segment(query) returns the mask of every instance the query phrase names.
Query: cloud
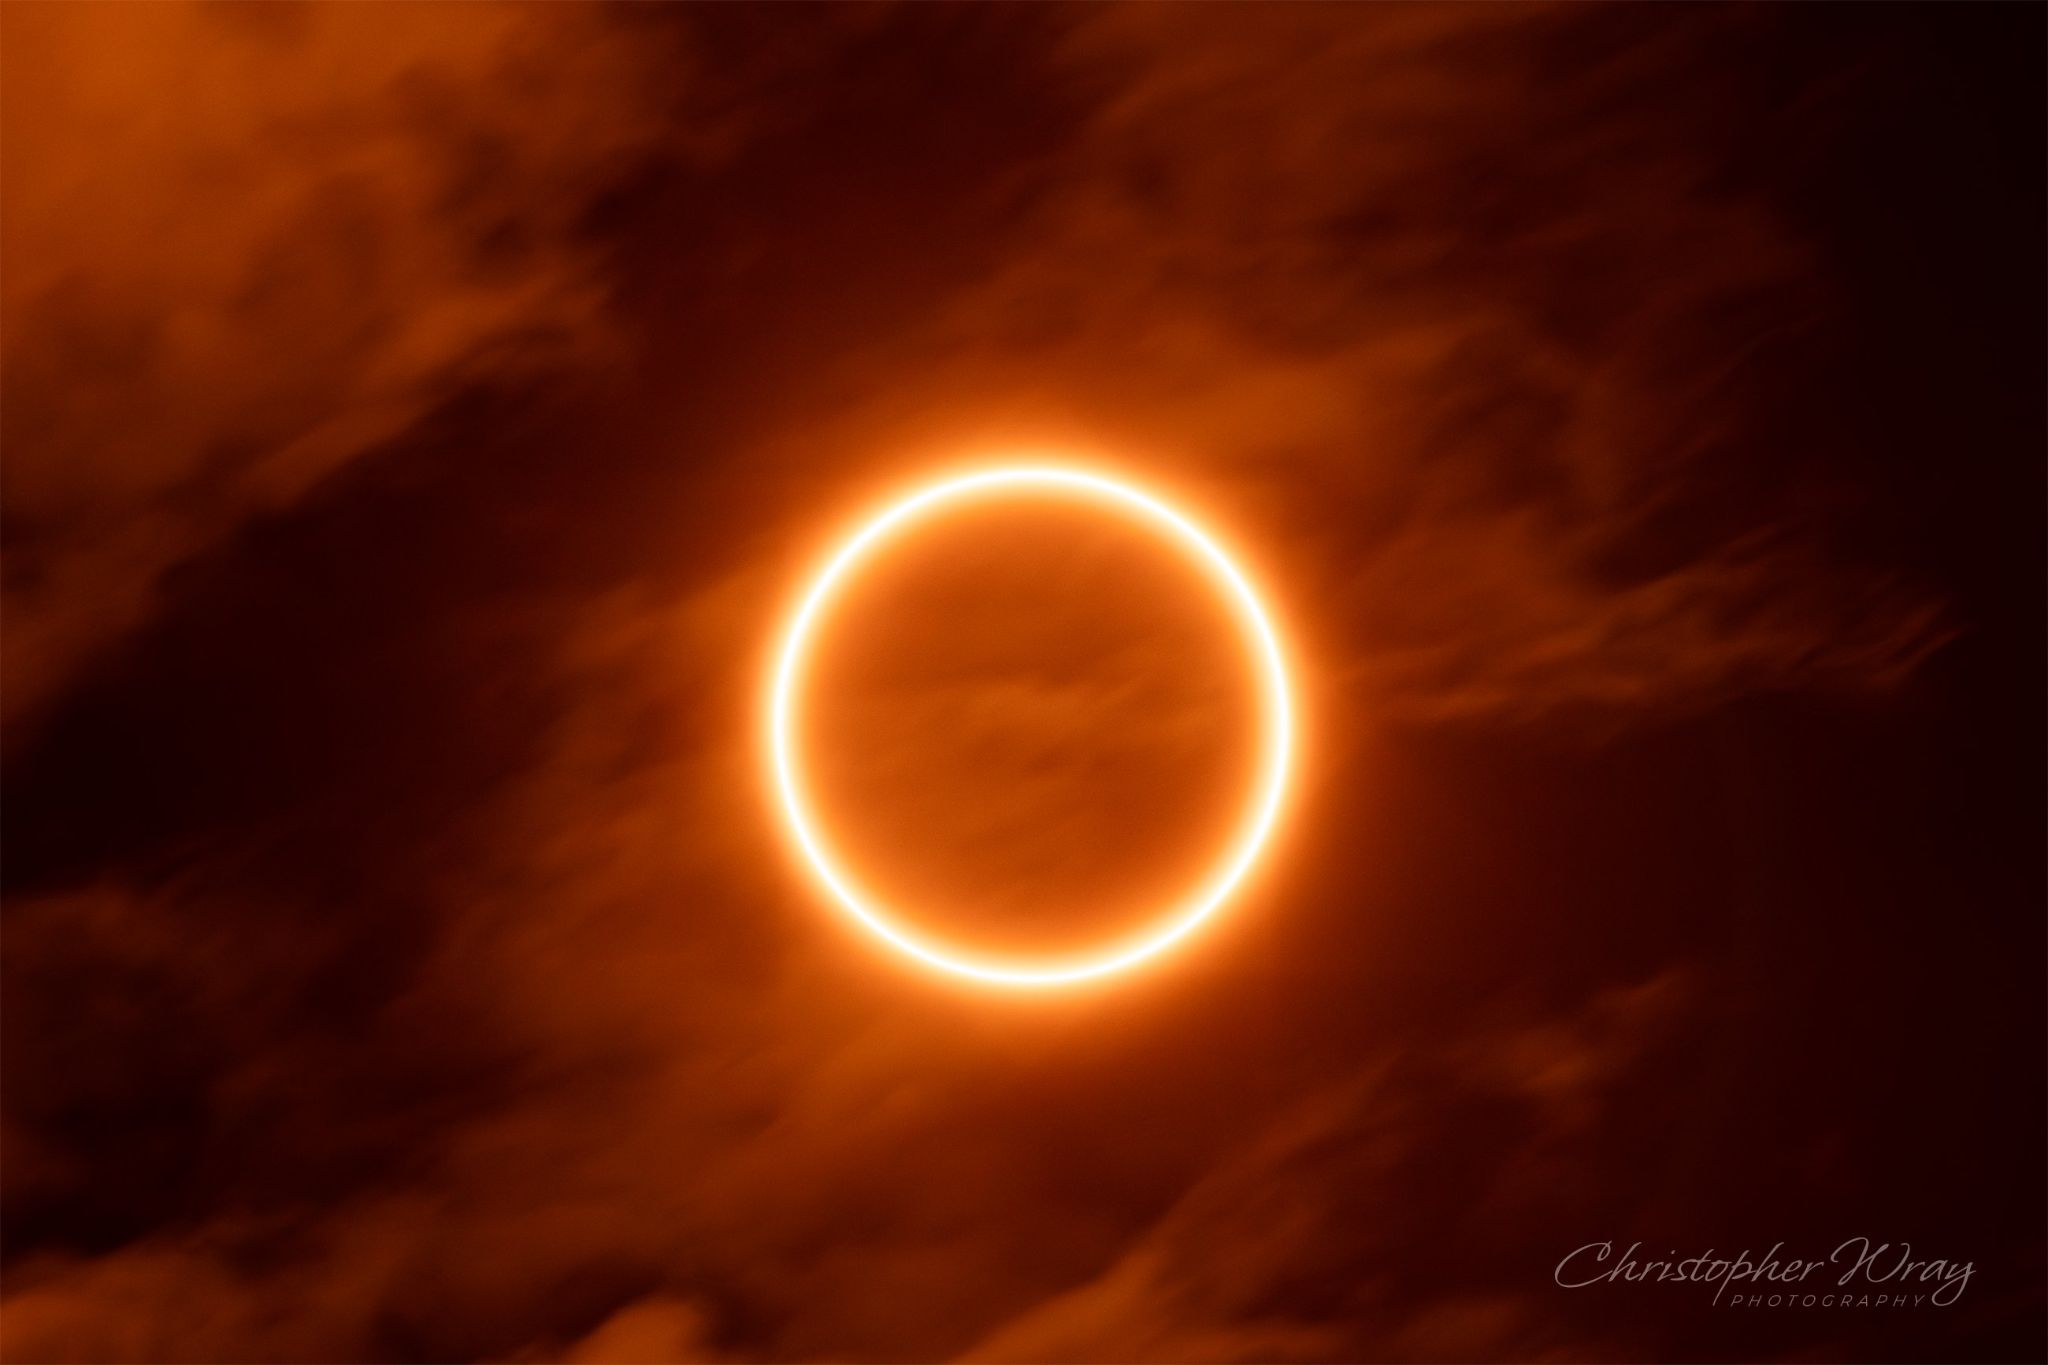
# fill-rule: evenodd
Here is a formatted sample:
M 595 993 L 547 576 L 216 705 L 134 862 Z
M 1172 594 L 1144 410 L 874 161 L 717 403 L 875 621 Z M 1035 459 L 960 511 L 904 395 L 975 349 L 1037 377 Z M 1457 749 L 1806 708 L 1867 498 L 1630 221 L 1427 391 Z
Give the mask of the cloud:
M 1094 97 L 1055 152 L 1021 156 L 1009 190 L 1025 204 L 997 264 L 902 325 L 862 339 L 829 367 L 887 403 L 847 403 L 762 445 L 798 441 L 816 457 L 1032 432 L 1149 454 L 1238 509 L 1246 535 L 1286 543 L 1286 583 L 1336 629 L 1346 678 L 1392 719 L 1510 719 L 1698 705 L 1757 688 L 1890 685 L 1939 641 L 1938 603 L 1845 554 L 1804 465 L 1769 430 L 1830 303 L 1822 265 L 1772 205 L 1728 173 L 1718 77 L 1758 18 L 1704 13 L 1654 26 L 1525 6 L 1511 12 L 1080 14 L 1054 27 L 1048 78 Z M 499 8 L 460 22 L 433 8 L 384 19 L 321 6 L 260 17 L 168 5 L 140 11 L 24 11 L 8 20 L 22 73 L 9 98 L 7 503 L 10 715 L 34 712 L 89 654 L 148 615 L 162 572 L 397 435 L 470 380 L 617 358 L 606 261 L 585 229 L 590 204 L 657 142 L 680 166 L 746 165 L 749 145 L 815 105 L 873 41 L 859 23 L 824 25 L 775 63 L 755 43 L 701 75 L 677 26 L 624 25 L 596 12 Z
M 687 1301 L 659 1295 L 624 1307 L 573 1347 L 563 1358 L 567 1365 L 694 1365 L 719 1359 L 704 1348 L 705 1323 L 701 1310 Z
M 3 1357 L 16 1360 L 414 1358 L 713 1360 L 895 1357 L 988 1360 L 1186 1360 L 1632 1358 L 1628 1343 L 1571 1316 L 1586 1305 L 1529 1288 L 1571 1201 L 1581 1219 L 1631 1123 L 1618 1121 L 1708 1018 L 1704 983 L 1676 972 L 1605 990 L 1565 1013 L 1506 1014 L 1421 1044 L 1395 1040 L 1318 1064 L 1306 1091 L 1216 1111 L 1214 1087 L 1238 1083 L 1224 1053 L 1193 1076 L 1171 1064 L 1187 1043 L 1170 1028 L 1161 1053 L 1113 1002 L 1032 1018 L 1003 1010 L 963 1015 L 943 995 L 907 994 L 891 970 L 830 937 L 776 933 L 778 914 L 809 914 L 707 851 L 745 831 L 717 814 L 731 756 L 702 755 L 591 783 L 609 736 L 566 737 L 487 817 L 506 837 L 475 878 L 497 892 L 446 908 L 446 934 L 405 993 L 375 1009 L 359 1052 L 387 1063 L 406 1048 L 444 1055 L 429 1073 L 491 1102 L 450 1111 L 430 1093 L 384 1093 L 296 1035 L 288 993 L 231 1031 L 219 1025 L 237 967 L 250 983 L 275 970 L 265 956 L 174 966 L 191 909 L 160 902 L 141 913 L 164 927 L 155 947 L 110 936 L 139 981 L 185 985 L 217 1002 L 178 1018 L 178 1032 L 208 1026 L 210 1146 L 242 1151 L 253 1169 L 182 1173 L 193 1212 L 101 1256 L 45 1254 L 10 1267 Z M 151 1061 L 138 1039 L 177 1018 L 159 1006 L 108 1035 L 77 1025 L 63 1054 Z M 500 1046 L 453 1074 L 460 1020 L 480 1010 Z M 401 1161 L 335 1167 L 333 1154 L 364 1143 Z M 613 677 L 609 705 L 628 703 L 647 670 Z M 573 835 L 546 812 L 580 801 Z M 7 988 L 12 1009 L 39 989 L 18 977 Z M 51 949 L 25 938 L 15 948 L 47 966 Z M 677 819 L 699 821 L 697 839 L 675 839 Z M 1192 1103 L 1175 1135 L 1158 1118 Z M 68 1106 L 89 1089 L 52 1080 Z M 1159 1077 L 1133 1073 L 1150 1052 Z M 325 1166 L 332 1190 L 305 1184 Z
M 1427 1002 L 1404 1032 L 1363 1011 L 1356 945 L 1315 937 L 1358 891 L 1345 867 L 1299 872 L 1290 960 L 1185 966 L 1047 1011 L 915 985 L 810 902 L 768 823 L 753 745 L 760 651 L 826 496 L 860 490 L 918 453 L 1019 436 L 1115 449 L 1249 545 L 1295 637 L 1324 723 L 1629 724 L 1764 688 L 1895 685 L 1940 637 L 1926 593 L 1845 553 L 1777 410 L 1801 372 L 1825 274 L 1795 230 L 1720 164 L 1721 91 L 1754 16 L 1454 6 L 860 12 L 769 42 L 746 11 L 701 11 L 688 37 L 599 8 L 9 9 L 7 277 L 9 711 L 63 699 L 89 655 L 155 626 L 51 743 L 27 795 L 92 856 L 52 856 L 8 906 L 8 1359 L 1264 1359 L 1647 1355 L 1646 1338 L 1539 1291 L 1569 1199 L 1623 1199 L 1602 1174 L 1674 1125 L 1645 1095 L 1670 1049 L 1712 1013 L 1708 974 L 1528 967 L 1561 1003 Z M 1143 690 L 967 682 L 904 711 L 1033 736 L 1114 717 L 1153 759 L 1202 728 Z M 601 363 L 622 349 L 625 414 L 572 411 L 563 440 L 508 470 L 484 419 L 418 420 L 472 380 Z M 675 158 L 644 200 L 598 203 L 651 139 Z M 411 459 L 402 515 L 335 472 Z M 666 99 L 703 73 L 719 117 L 700 129 Z M 152 615 L 168 572 L 199 560 L 175 613 Z M 969 824 L 987 815 L 937 784 L 917 795 Z M 305 556 L 234 544 L 257 521 Z
M 469 380 L 594 361 L 606 352 L 605 277 L 577 235 L 579 217 L 661 129 L 656 51 L 591 12 L 500 7 L 461 13 L 428 5 L 380 14 L 343 7 L 160 6 L 12 11 L 5 22 L 13 72 L 6 98 L 5 288 L 8 713 L 28 715 L 98 649 L 147 616 L 163 571 L 219 541 L 251 515 L 290 504 L 345 464 L 396 436 Z
M 1076 24 L 1061 50 L 1068 70 L 1109 92 L 1054 168 L 1016 249 L 887 366 L 920 374 L 926 410 L 890 418 L 923 440 L 966 413 L 966 430 L 1139 453 L 1221 505 L 1274 566 L 1361 709 L 1396 721 L 1522 723 L 1573 716 L 1599 725 L 1788 686 L 1877 691 L 1897 684 L 1944 636 L 1938 601 L 1904 577 L 1852 556 L 1830 510 L 1843 503 L 1808 451 L 1784 448 L 1833 300 L 1826 264 L 1764 191 L 1743 188 L 1721 73 L 1755 35 L 1753 16 L 1702 12 L 1652 26 L 1537 6 L 1513 9 L 1105 11 Z
M 1281 1085 L 1263 1048 L 1233 1058 L 1233 1039 L 1260 1010 L 1187 990 L 1192 1017 L 1111 995 L 1043 1010 L 917 988 L 802 899 L 748 799 L 752 737 L 737 729 L 703 742 L 672 681 L 753 612 L 767 582 L 743 577 L 676 604 L 626 594 L 588 611 L 557 665 L 578 699 L 534 763 L 465 815 L 467 859 L 440 871 L 433 941 L 400 986 L 328 1037 L 328 1006 L 306 1002 L 302 935 L 224 916 L 214 873 L 140 901 L 23 904 L 9 930 L 8 1040 L 68 1065 L 42 1082 L 10 1061 L 10 1108 L 84 1157 L 91 1182 L 127 1163 L 174 1196 L 103 1255 L 46 1253 L 9 1267 L 6 1359 L 848 1359 L 1319 1359 L 1631 1354 L 1528 1287 L 1569 1199 L 1590 1197 L 1630 1124 L 1616 1121 L 1696 1027 L 1711 991 L 1682 973 L 1606 990 L 1575 1009 L 1502 1012 L 1429 1041 L 1342 1042 Z M 202 1128 L 124 1109 L 139 1081 L 75 1066 L 79 1058 L 119 1059 L 205 1107 Z M 181 1133 L 200 1145 L 167 1165 L 156 1146 Z M 77 981 L 106 982 L 108 1000 L 77 994 Z
M 1500 1266 L 1546 1255 L 1541 1238 L 1566 1222 L 1543 1191 L 1580 1190 L 1598 1168 L 1598 1139 L 1587 1143 L 1586 1108 L 1617 1104 L 1698 1014 L 1697 986 L 1682 976 L 1668 974 L 1599 994 L 1575 1015 L 1483 1031 L 1420 1055 L 1383 1054 L 1343 1081 L 1306 1098 L 1205 1175 L 1098 1275 L 1003 1323 L 959 1358 L 968 1361 L 1232 1361 L 1552 1359 L 1627 1358 L 1626 1344 L 1576 1317 L 1580 1305 L 1530 1279 L 1498 1278 Z

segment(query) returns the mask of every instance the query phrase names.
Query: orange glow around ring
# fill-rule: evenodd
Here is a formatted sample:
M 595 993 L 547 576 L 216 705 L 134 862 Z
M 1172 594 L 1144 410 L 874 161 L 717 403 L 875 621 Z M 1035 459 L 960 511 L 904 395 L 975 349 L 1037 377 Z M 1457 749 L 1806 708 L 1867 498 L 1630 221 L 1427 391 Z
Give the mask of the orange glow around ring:
M 1214 914 L 1238 888 L 1276 826 L 1293 763 L 1295 725 L 1289 678 L 1277 634 L 1247 576 L 1204 530 L 1183 514 L 1136 486 L 1095 473 L 1056 465 L 1003 466 L 940 480 L 896 502 L 866 524 L 836 551 L 813 580 L 785 630 L 773 676 L 769 710 L 768 737 L 777 796 L 791 835 L 831 901 L 883 942 L 934 969 L 1004 987 L 1049 987 L 1107 976 L 1137 965 L 1184 939 Z M 873 903 L 829 854 L 802 778 L 792 734 L 800 689 L 817 624 L 865 557 L 913 523 L 972 501 L 1023 493 L 1076 496 L 1160 532 L 1211 579 L 1239 625 L 1259 685 L 1261 757 L 1243 818 L 1193 893 L 1174 903 L 1135 936 L 1078 956 L 1028 959 L 989 956 L 938 945 L 908 927 L 898 912 Z

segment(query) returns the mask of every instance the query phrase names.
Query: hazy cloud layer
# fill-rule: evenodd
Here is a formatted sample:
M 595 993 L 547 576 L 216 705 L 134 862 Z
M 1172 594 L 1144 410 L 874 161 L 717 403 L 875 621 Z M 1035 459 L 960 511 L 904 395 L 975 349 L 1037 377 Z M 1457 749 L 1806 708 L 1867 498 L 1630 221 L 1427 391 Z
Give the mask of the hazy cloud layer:
M 474 378 L 602 358 L 604 282 L 575 230 L 591 199 L 654 134 L 675 69 L 592 11 L 421 6 L 381 13 L 346 6 L 262 7 L 167 5 L 27 8 L 8 14 L 4 329 L 7 337 L 9 713 L 35 706 L 92 650 L 148 614 L 158 575 L 256 513 L 290 503 L 349 460 L 381 445 Z
M 1811 1206 L 1814 1237 L 1881 1183 L 1859 1127 L 1817 1107 L 1849 1071 L 1771 1072 L 1785 1036 L 1839 1038 L 1799 972 L 1901 931 L 1774 844 L 1773 811 L 1723 793 L 1752 751 L 1710 720 L 1723 702 L 1780 693 L 1894 695 L 1956 628 L 1941 592 L 1858 534 L 1859 492 L 1804 392 L 1843 316 L 1826 255 L 1739 155 L 1782 120 L 1740 76 L 1782 19 L 1739 11 L 1327 6 L 772 10 L 333 6 L 8 8 L 6 228 L 9 845 L 6 972 L 7 1360 L 1176 1360 L 1644 1358 L 1666 1349 L 1831 1351 L 1859 1329 L 1731 1325 L 1549 1287 L 1556 1257 L 1602 1235 L 1758 1235 L 1723 1214 Z M 1282 855 L 1217 939 L 1125 989 L 1052 1001 L 966 996 L 881 955 L 817 903 L 773 827 L 757 759 L 759 682 L 774 622 L 826 533 L 892 478 L 984 446 L 1102 450 L 1197 505 L 1249 551 L 1297 646 L 1315 759 Z M 1173 761 L 1180 713 L 1088 683 L 1011 691 L 918 679 L 883 706 L 1038 734 L 1078 718 L 1151 719 L 1130 747 Z M 1789 59 L 1802 98 L 1848 117 L 1874 99 L 1848 56 Z M 920 794 L 969 832 L 1021 817 L 971 771 Z M 1035 820 L 1084 772 L 1063 755 L 1021 806 Z M 916 627 L 965 637 L 991 623 L 942 601 Z M 1076 861 L 1114 845 L 1097 818 L 1065 846 Z M 942 770 L 908 745 L 878 771 Z
M 1573 16 L 1543 9 L 1282 7 L 1253 13 L 1127 8 L 1079 24 L 1062 53 L 1071 70 L 1117 74 L 1016 253 L 954 307 L 932 351 L 933 369 L 980 390 L 1023 388 L 1047 410 L 1216 472 L 1241 501 L 1268 507 L 1319 625 L 1340 632 L 1347 693 L 1378 712 L 1413 718 L 1511 718 L 1698 704 L 1756 687 L 1894 683 L 1936 639 L 1933 603 L 1875 570 L 1829 560 L 1828 529 L 1810 514 L 1817 491 L 1753 444 L 1828 302 L 1825 270 L 1767 202 L 1727 190 L 1717 120 L 1735 116 L 1719 86 L 1751 22 L 1739 14 L 1696 15 L 1599 47 Z

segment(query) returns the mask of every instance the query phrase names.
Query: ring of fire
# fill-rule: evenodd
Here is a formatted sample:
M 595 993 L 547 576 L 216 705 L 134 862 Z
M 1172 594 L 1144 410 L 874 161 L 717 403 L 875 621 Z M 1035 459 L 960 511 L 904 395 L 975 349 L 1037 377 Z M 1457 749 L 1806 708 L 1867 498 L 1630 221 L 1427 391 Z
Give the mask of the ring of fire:
M 1280 642 L 1267 612 L 1246 575 L 1206 531 L 1162 500 L 1130 484 L 1089 471 L 1051 464 L 988 469 L 932 483 L 889 506 L 840 546 L 812 581 L 784 632 L 770 687 L 768 742 L 776 794 L 789 833 L 831 902 L 884 943 L 933 969 L 1005 987 L 1048 987 L 1116 974 L 1182 941 L 1214 914 L 1241 884 L 1274 830 L 1292 772 L 1295 728 L 1290 682 Z M 827 608 L 863 559 L 913 523 L 970 501 L 1017 494 L 1073 496 L 1136 522 L 1176 547 L 1208 578 L 1236 621 L 1257 682 L 1261 752 L 1243 816 L 1221 853 L 1195 887 L 1133 936 L 1078 956 L 1026 959 L 992 956 L 940 945 L 907 926 L 902 915 L 874 904 L 830 854 L 801 775 L 796 749 L 796 712 L 810 646 Z

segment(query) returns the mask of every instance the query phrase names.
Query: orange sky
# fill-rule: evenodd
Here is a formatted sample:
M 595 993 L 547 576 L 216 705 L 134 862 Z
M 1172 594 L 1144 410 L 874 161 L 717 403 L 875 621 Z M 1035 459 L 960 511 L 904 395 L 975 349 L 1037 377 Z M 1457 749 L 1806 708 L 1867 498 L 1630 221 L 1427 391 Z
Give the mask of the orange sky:
M 2040 14 L 2035 10 L 1482 6 L 188 6 L 0 6 L 0 531 L 4 531 L 4 1358 L 22 1361 L 1215 1361 L 2040 1358 Z M 1272 853 L 1211 932 L 1110 989 L 1014 996 L 956 988 L 883 951 L 829 909 L 791 851 L 761 767 L 760 703 L 780 624 L 822 554 L 877 498 L 989 451 L 1076 451 L 1184 506 L 1241 552 L 1286 635 L 1303 722 L 1301 770 Z M 808 749 L 848 858 L 946 934 L 1009 947 L 1076 946 L 1130 928 L 1237 818 L 1255 722 L 1243 661 L 1203 583 L 1131 529 L 1052 505 L 979 510 L 909 536 L 855 586 L 821 642 Z M 1863 1234 L 1978 1263 L 1958 1312 L 1733 1314 L 1677 1293 L 1560 1289 L 1550 1267 L 1591 1239 L 1826 1251 Z

